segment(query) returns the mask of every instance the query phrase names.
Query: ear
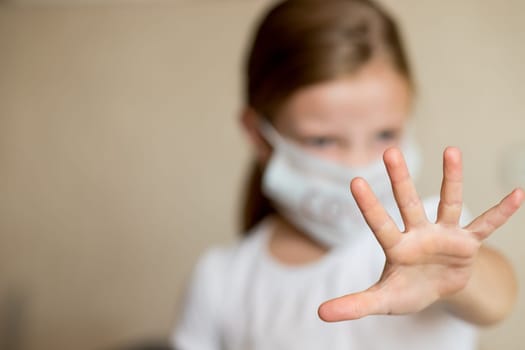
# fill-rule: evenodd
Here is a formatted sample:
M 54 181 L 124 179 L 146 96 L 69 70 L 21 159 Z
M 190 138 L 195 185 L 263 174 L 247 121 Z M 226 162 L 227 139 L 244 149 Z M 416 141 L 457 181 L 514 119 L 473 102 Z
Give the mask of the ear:
M 271 147 L 261 134 L 259 126 L 259 118 L 264 118 L 258 114 L 253 108 L 248 106 L 243 109 L 240 116 L 240 120 L 242 128 L 245 134 L 255 149 L 257 160 L 263 166 L 269 159 L 271 155 L 272 149 Z

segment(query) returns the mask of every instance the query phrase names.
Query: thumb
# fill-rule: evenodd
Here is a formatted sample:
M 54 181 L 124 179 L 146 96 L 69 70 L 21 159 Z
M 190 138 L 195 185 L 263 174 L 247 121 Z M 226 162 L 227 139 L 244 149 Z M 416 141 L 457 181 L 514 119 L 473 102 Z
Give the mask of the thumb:
M 375 289 L 373 287 L 362 292 L 351 294 L 329 300 L 321 304 L 318 309 L 318 314 L 321 319 L 326 322 L 334 322 L 357 319 L 374 314 L 387 314 L 388 310 L 384 307 L 385 303 L 383 301 L 379 290 Z

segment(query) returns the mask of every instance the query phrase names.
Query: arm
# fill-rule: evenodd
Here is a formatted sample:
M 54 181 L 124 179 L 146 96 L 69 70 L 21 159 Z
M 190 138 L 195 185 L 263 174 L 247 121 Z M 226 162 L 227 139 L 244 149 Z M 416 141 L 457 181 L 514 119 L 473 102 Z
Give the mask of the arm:
M 465 288 L 452 296 L 443 298 L 444 305 L 451 313 L 471 323 L 484 326 L 496 323 L 504 319 L 510 312 L 516 300 L 518 288 L 515 274 L 512 266 L 508 260 L 498 251 L 490 247 L 482 245 L 475 260 L 471 277 Z
M 200 259 L 195 267 L 183 299 L 180 312 L 176 326 L 170 338 L 171 345 L 178 350 L 220 350 L 220 338 L 218 321 L 219 317 L 218 313 L 222 296 L 224 277 L 226 256 L 224 251 L 214 250 L 209 251 Z

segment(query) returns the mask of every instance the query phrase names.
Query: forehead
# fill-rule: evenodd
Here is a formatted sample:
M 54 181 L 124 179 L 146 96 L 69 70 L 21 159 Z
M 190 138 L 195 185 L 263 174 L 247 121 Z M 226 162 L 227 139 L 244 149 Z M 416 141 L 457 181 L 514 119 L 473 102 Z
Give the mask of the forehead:
M 402 76 L 385 64 L 370 64 L 364 67 L 353 75 L 309 86 L 298 91 L 290 97 L 281 110 L 277 117 L 276 124 L 284 128 L 319 127 L 327 128 L 378 126 L 403 122 L 409 113 L 411 101 L 411 92 L 408 83 Z

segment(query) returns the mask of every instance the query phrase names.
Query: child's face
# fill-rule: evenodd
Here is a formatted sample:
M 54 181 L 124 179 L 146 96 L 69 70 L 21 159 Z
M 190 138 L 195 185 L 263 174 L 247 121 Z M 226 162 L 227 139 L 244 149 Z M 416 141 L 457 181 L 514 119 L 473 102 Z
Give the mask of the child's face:
M 348 77 L 314 85 L 303 89 L 292 95 L 275 119 L 275 126 L 282 135 L 302 146 L 305 150 L 317 156 L 351 166 L 362 166 L 380 158 L 387 148 L 399 144 L 410 110 L 411 92 L 407 81 L 387 64 L 376 62 L 363 67 L 357 74 Z

